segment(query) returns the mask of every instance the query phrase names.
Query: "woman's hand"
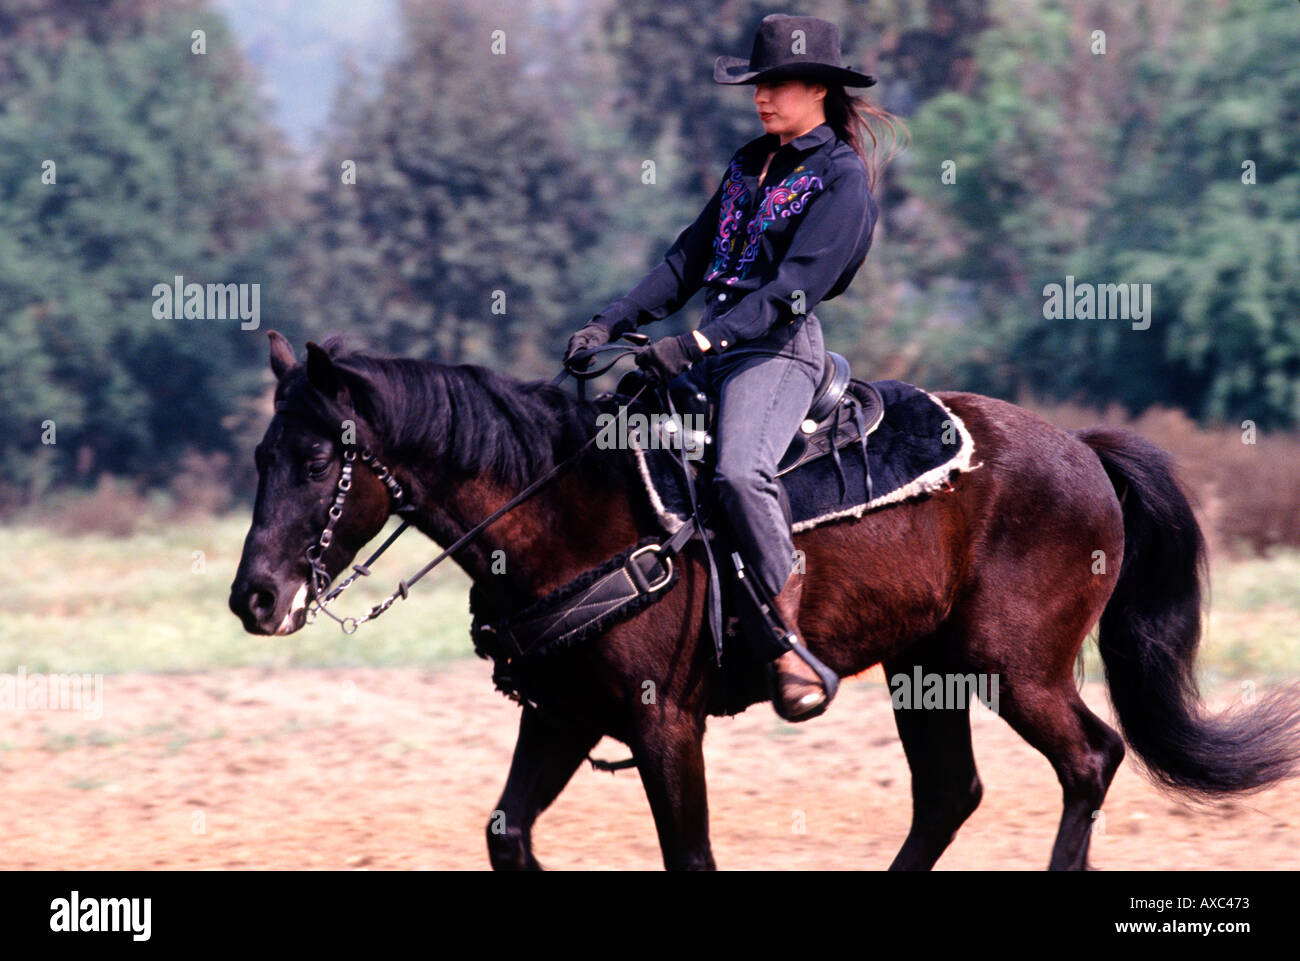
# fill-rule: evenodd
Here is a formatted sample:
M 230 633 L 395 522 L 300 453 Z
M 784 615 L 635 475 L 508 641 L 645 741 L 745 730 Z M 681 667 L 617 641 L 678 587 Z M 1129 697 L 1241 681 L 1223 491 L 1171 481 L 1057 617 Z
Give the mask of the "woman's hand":
M 580 372 L 584 371 L 590 366 L 592 358 L 585 358 L 580 361 L 571 362 L 574 354 L 580 351 L 601 346 L 609 342 L 611 333 L 603 326 L 595 323 L 590 323 L 570 336 L 564 358 L 564 365 Z
M 667 382 L 680 374 L 704 356 L 704 352 L 693 332 L 664 338 L 636 356 L 637 365 Z

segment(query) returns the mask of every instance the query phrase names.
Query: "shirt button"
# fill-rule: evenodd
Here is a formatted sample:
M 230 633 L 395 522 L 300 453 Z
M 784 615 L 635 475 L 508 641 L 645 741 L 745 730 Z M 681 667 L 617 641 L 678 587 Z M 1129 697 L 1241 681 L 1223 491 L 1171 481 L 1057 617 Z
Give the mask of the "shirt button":
M 724 293 L 718 294 L 717 300 L 721 302 L 726 300 L 728 296 Z

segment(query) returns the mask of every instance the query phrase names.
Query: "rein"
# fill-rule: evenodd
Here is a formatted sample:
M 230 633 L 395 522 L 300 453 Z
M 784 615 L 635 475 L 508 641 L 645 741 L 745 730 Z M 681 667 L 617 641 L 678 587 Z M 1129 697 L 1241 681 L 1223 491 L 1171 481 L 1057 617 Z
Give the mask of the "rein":
M 316 542 L 307 547 L 305 553 L 311 569 L 312 587 L 316 597 L 308 608 L 306 623 L 313 623 L 321 612 L 337 622 L 344 634 L 353 635 L 361 625 L 383 614 L 400 598 L 405 599 L 411 587 L 448 557 L 478 537 L 486 528 L 529 498 L 585 452 L 601 436 L 598 431 L 574 453 L 553 467 L 468 531 L 408 579 L 399 581 L 395 591 L 360 617 L 340 617 L 328 607 L 344 590 L 361 577 L 371 575 L 370 567 L 412 523 L 406 519 L 363 564 L 353 566 L 353 573 L 327 592 L 331 579 L 322 560 L 323 554 L 333 541 L 333 529 L 342 515 L 343 505 L 352 486 L 353 466 L 358 452 L 351 447 L 344 452 L 344 462 L 325 526 Z M 582 388 L 587 381 L 603 374 L 625 356 L 639 352 L 640 347 L 611 344 L 574 353 L 574 360 L 585 361 L 596 354 L 613 350 L 620 352 L 608 363 L 596 369 L 577 370 L 567 365 L 551 383 L 555 385 L 571 374 Z M 414 510 L 416 506 L 406 501 L 405 492 L 392 473 L 368 448 L 360 449 L 361 459 L 387 487 L 394 506 L 390 513 L 404 514 Z M 636 400 L 649 384 L 640 389 L 631 399 Z

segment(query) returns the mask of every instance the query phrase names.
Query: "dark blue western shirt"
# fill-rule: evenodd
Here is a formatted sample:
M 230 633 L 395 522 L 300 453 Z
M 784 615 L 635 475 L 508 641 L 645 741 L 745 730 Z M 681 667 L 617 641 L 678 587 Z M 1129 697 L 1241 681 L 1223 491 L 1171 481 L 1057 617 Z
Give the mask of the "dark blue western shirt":
M 730 160 L 721 184 L 695 222 L 682 231 L 661 262 L 625 296 L 610 304 L 593 319 L 617 335 L 676 312 L 701 286 L 707 288 L 706 309 L 699 327 L 717 353 L 761 337 L 845 291 L 867 255 L 878 214 L 862 160 L 850 145 L 837 137 L 828 124 L 823 124 L 781 146 L 778 135 L 766 133 L 741 147 Z M 757 183 L 768 155 L 775 151 L 761 187 Z

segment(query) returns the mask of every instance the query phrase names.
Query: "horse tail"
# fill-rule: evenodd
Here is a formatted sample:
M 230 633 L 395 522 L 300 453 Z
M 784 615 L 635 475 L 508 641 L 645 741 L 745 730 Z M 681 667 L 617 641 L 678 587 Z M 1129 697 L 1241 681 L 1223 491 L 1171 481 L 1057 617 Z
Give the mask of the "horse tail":
M 1119 581 L 1100 619 L 1099 645 L 1110 695 L 1125 738 L 1157 784 L 1206 799 L 1230 793 L 1257 791 L 1298 773 L 1300 766 L 1300 688 L 1292 684 L 1218 715 L 1206 715 L 1198 693 L 1194 663 L 1201 632 L 1202 597 L 1207 581 L 1206 545 L 1191 506 L 1175 478 L 1169 454 L 1128 430 L 1090 429 L 1076 435 L 1096 453 L 1121 499 L 1125 539 Z

